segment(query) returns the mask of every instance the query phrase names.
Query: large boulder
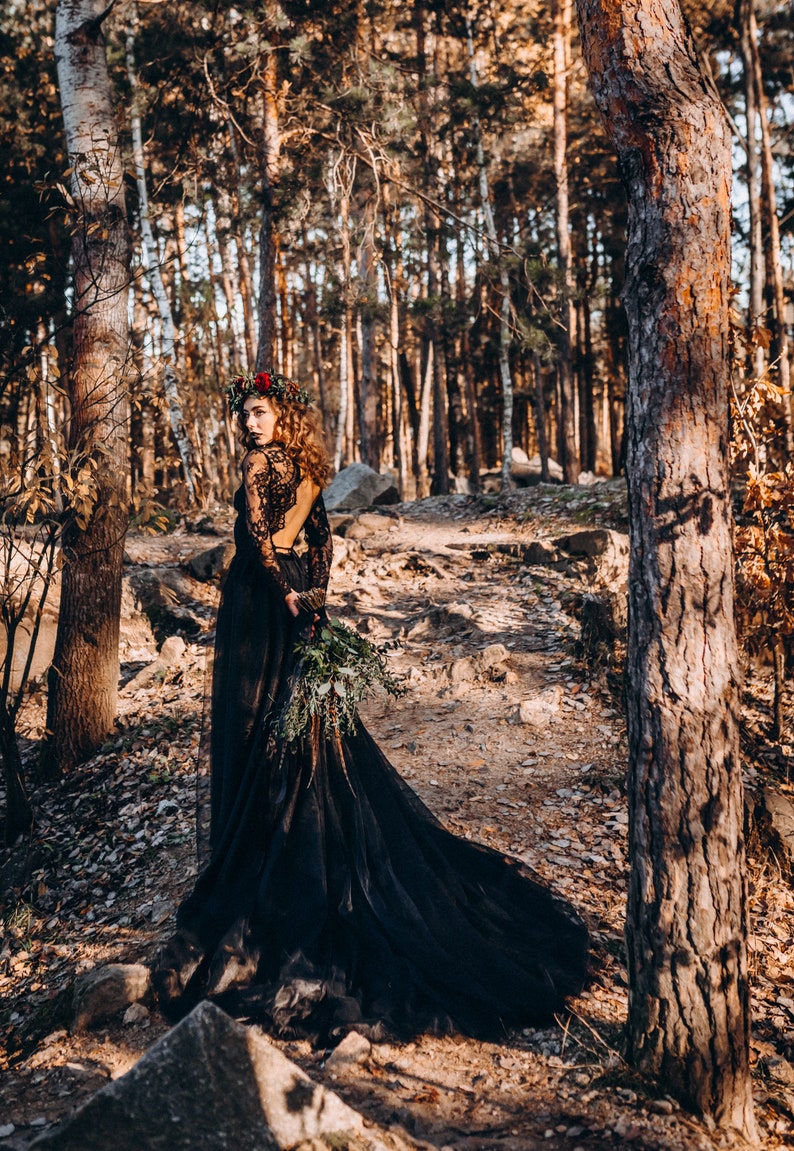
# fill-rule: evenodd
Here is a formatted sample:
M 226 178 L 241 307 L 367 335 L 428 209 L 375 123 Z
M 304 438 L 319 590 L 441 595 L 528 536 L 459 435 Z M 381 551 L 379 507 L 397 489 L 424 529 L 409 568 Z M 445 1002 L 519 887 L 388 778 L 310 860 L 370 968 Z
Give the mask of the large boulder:
M 231 543 L 222 543 L 194 554 L 187 562 L 187 568 L 191 575 L 199 581 L 206 582 L 223 576 L 230 565 L 235 553 L 235 545 Z
M 359 1151 L 407 1151 L 406 1138 L 366 1124 L 360 1115 L 294 1065 L 258 1031 L 235 1022 L 214 1005 L 204 1001 L 190 1015 L 156 1042 L 127 1074 L 103 1087 L 57 1128 L 39 1137 L 30 1146 L 38 1151 L 192 1151 L 284 1151 L 319 1141 L 315 1146 L 355 1148 Z
M 324 496 L 325 505 L 328 511 L 345 511 L 366 506 L 394 504 L 399 502 L 399 493 L 392 477 L 379 474 L 363 463 L 356 462 L 341 470 L 326 490 Z
M 21 603 L 30 592 L 30 602 L 16 634 L 10 676 L 11 691 L 18 687 L 27 662 L 35 624 L 35 616 L 40 604 L 45 582 L 39 572 L 42 563 L 41 548 L 22 537 L 16 535 L 4 541 L 12 589 L 10 598 L 12 603 Z M 136 661 L 152 658 L 156 651 L 156 644 L 148 618 L 139 609 L 127 577 L 123 579 L 119 645 L 121 662 Z M 61 572 L 56 569 L 48 587 L 28 675 L 30 681 L 43 679 L 52 662 L 57 634 L 61 587 Z M 6 657 L 6 629 L 0 629 L 0 662 Z
M 629 539 L 627 535 L 606 528 L 594 528 L 579 531 L 567 536 L 554 539 L 554 546 L 569 555 L 587 560 L 591 579 L 595 582 L 616 591 L 624 591 L 627 586 L 629 559 Z
M 73 1031 L 80 1031 L 104 1021 L 130 1005 L 144 998 L 149 993 L 151 974 L 149 968 L 141 964 L 109 964 L 81 974 L 75 982 L 73 1003 L 74 1009 L 72 1027 Z
M 542 463 L 541 458 L 538 454 L 530 458 L 521 448 L 512 448 L 510 474 L 514 481 L 523 486 L 530 486 L 540 483 L 542 478 Z M 560 484 L 563 480 L 563 470 L 556 460 L 549 458 L 548 462 L 549 480 Z

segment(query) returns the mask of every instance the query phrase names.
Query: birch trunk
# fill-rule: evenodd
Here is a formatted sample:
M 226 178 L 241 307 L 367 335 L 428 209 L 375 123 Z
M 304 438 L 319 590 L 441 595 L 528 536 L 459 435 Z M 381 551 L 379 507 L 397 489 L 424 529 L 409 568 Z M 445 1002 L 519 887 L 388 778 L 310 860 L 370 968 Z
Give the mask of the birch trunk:
M 187 430 L 178 386 L 176 366 L 176 329 L 171 305 L 163 279 L 150 215 L 137 79 L 134 54 L 134 32 L 129 30 L 126 40 L 126 62 L 131 101 L 130 112 L 133 158 L 138 196 L 138 206 L 142 243 L 143 263 L 159 313 L 162 328 L 161 347 L 163 366 L 163 386 L 172 434 L 180 457 L 188 499 L 191 505 L 199 505 L 202 501 L 199 476 L 200 470 L 194 449 Z
M 571 0 L 553 0 L 553 23 L 554 88 L 553 109 L 554 135 L 554 164 L 556 195 L 556 225 L 560 282 L 558 296 L 558 310 L 561 325 L 557 334 L 561 433 L 560 437 L 561 461 L 566 483 L 577 483 L 580 469 L 576 432 L 575 386 L 572 361 L 575 315 L 573 303 L 573 266 L 570 236 L 567 153 L 568 86 L 572 9 Z
M 623 296 L 629 328 L 628 458 L 630 533 L 628 684 L 630 873 L 626 931 L 629 975 L 628 1049 L 631 1060 L 722 1127 L 756 1139 L 749 1067 L 749 1004 L 742 782 L 739 755 L 739 662 L 734 620 L 728 421 L 731 138 L 719 97 L 700 71 L 697 53 L 677 3 L 666 0 L 578 0 L 583 49 L 597 104 L 616 149 L 628 198 L 627 276 Z
M 55 54 L 71 173 L 71 191 L 75 206 L 72 245 L 74 285 L 74 349 L 70 385 L 71 415 L 70 446 L 93 457 L 96 479 L 96 508 L 84 528 L 73 525 L 63 540 L 69 560 L 64 567 L 57 638 L 49 680 L 47 727 L 50 734 L 43 767 L 47 773 L 70 768 L 100 745 L 115 719 L 119 671 L 118 646 L 123 550 L 126 531 L 127 407 L 125 368 L 129 345 L 129 247 L 121 156 L 111 98 L 102 22 L 108 12 L 98 0 L 59 0 L 56 11 Z

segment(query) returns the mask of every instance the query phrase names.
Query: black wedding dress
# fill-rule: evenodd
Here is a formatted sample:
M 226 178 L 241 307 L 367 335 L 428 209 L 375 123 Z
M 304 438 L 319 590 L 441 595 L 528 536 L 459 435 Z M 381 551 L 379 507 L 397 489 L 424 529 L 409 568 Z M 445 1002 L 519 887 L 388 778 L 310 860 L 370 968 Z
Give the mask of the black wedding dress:
M 177 912 L 177 933 L 160 954 L 155 980 L 163 1013 L 177 1019 L 202 998 L 210 998 L 234 1015 L 258 1020 L 279 1034 L 304 1034 L 321 1043 L 353 1027 L 404 1036 L 424 1030 L 455 1030 L 482 1036 L 498 1036 L 506 1027 L 547 1021 L 584 980 L 587 934 L 577 915 L 516 860 L 448 833 L 396 772 L 360 722 L 355 735 L 320 740 L 319 752 L 273 745 L 271 716 L 294 662 L 293 645 L 303 624 L 290 615 L 283 599 L 288 590 L 326 587 L 331 563 L 331 536 L 321 494 L 314 500 L 304 524 L 306 555 L 277 552 L 271 541 L 306 491 L 295 463 L 280 443 L 250 450 L 243 463 L 244 485 L 236 495 L 235 555 L 225 583 L 218 615 L 212 693 L 210 862 Z

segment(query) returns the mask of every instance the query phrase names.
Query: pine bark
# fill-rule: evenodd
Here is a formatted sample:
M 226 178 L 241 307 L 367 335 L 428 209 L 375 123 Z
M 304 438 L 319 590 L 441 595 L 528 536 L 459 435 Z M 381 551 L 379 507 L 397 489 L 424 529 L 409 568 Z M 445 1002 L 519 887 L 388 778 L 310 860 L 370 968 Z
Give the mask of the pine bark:
M 513 485 L 511 474 L 513 439 L 512 425 L 513 413 L 513 387 L 509 357 L 511 338 L 512 305 L 509 274 L 501 253 L 493 214 L 490 189 L 479 117 L 475 114 L 473 118 L 475 133 L 479 186 L 486 233 L 490 241 L 489 250 L 491 258 L 498 266 L 501 293 L 499 335 L 499 370 L 502 398 L 502 455 L 501 484 L 504 491 L 510 490 Z M 474 49 L 472 27 L 468 17 L 466 24 L 470 82 L 475 90 L 479 88 Z
M 697 54 L 677 3 L 666 0 L 577 0 L 583 48 L 598 106 L 618 155 L 629 204 L 626 284 L 623 295 L 629 323 L 628 477 L 630 520 L 628 682 L 630 875 L 626 931 L 629 975 L 628 1049 L 631 1060 L 723 1127 L 756 1139 L 748 1061 L 749 1009 L 742 786 L 738 742 L 739 666 L 733 611 L 733 568 L 728 469 L 728 368 L 731 138 L 718 95 L 701 74 Z
M 577 483 L 580 468 L 576 431 L 576 412 L 573 364 L 573 340 L 575 317 L 573 302 L 573 265 L 570 235 L 567 152 L 568 80 L 570 66 L 572 0 L 553 0 L 554 37 L 554 161 L 556 204 L 556 225 L 560 280 L 558 300 L 560 327 L 557 334 L 561 432 L 560 436 L 561 462 L 565 482 Z
M 280 138 L 277 95 L 278 84 L 276 54 L 271 49 L 265 62 L 263 90 L 262 185 L 262 214 L 259 238 L 259 265 L 260 279 L 258 309 L 259 315 L 259 337 L 256 361 L 256 371 L 277 370 L 277 297 L 276 274 L 277 245 L 276 222 L 276 196 L 280 166 Z
M 44 769 L 67 769 L 97 748 L 112 726 L 116 710 L 119 669 L 118 647 L 123 549 L 128 515 L 124 506 L 127 471 L 127 403 L 125 367 L 129 344 L 128 304 L 129 248 L 121 157 L 111 99 L 102 22 L 107 13 L 100 0 L 59 0 L 56 15 L 56 61 L 69 157 L 72 167 L 71 190 L 75 205 L 72 250 L 74 274 L 74 347 L 70 395 L 71 405 L 70 446 L 94 459 L 97 487 L 95 508 L 85 528 L 73 524 L 64 540 L 65 567 L 63 572 L 58 632 L 49 683 L 47 726 L 50 734 Z
M 758 112 L 756 100 L 755 76 L 758 53 L 754 38 L 756 34 L 753 0 L 738 0 L 735 13 L 735 22 L 743 68 L 746 130 L 746 161 L 745 168 L 749 221 L 750 279 L 749 302 L 749 321 L 751 325 L 762 324 L 764 317 L 764 256 L 761 221 L 761 204 L 757 139 Z M 754 375 L 760 378 L 764 369 L 764 349 L 760 343 L 753 348 L 751 368 Z

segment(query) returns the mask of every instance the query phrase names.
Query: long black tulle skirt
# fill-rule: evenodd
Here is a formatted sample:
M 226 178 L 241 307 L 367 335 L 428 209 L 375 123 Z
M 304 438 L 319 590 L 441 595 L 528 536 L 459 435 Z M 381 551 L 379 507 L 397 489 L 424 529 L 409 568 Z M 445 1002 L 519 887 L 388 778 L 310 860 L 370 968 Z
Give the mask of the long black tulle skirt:
M 318 753 L 273 746 L 271 714 L 293 664 L 292 651 L 299 628 L 253 555 L 237 554 L 227 577 L 218 617 L 212 693 L 211 858 L 177 915 L 178 932 L 164 950 L 155 976 L 163 1011 L 175 1018 L 206 996 L 234 1014 L 255 1019 L 284 1034 L 305 1034 L 322 1042 L 352 1026 L 405 1035 L 425 1030 L 455 1030 L 483 1036 L 498 1035 L 507 1027 L 548 1021 L 584 980 L 587 936 L 579 917 L 516 859 L 449 834 L 396 772 L 363 726 L 339 742 L 322 738 Z M 292 552 L 279 558 L 293 588 L 306 587 L 304 563 Z

